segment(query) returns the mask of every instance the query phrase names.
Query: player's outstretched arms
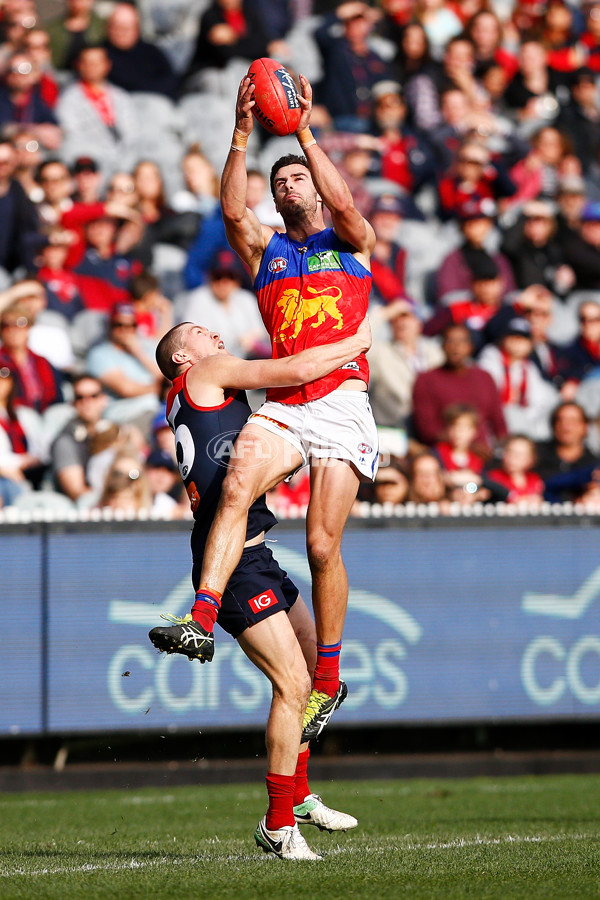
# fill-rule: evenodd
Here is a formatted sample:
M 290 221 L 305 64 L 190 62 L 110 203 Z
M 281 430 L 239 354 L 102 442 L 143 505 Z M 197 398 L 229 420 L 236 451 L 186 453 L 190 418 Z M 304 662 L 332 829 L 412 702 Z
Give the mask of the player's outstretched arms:
M 302 150 L 308 161 L 314 185 L 331 214 L 335 234 L 343 241 L 349 244 L 368 258 L 371 254 L 375 243 L 375 236 L 371 225 L 367 222 L 356 208 L 350 191 L 340 172 L 318 144 L 310 129 L 310 117 L 312 109 L 312 87 L 309 81 L 304 75 L 300 75 L 301 92 L 298 97 L 302 112 L 296 135 Z
M 255 104 L 254 96 L 254 85 L 246 75 L 240 83 L 236 103 L 236 122 L 231 147 L 224 168 L 221 180 L 220 198 L 222 213 L 228 240 L 241 259 L 251 267 L 252 275 L 256 274 L 266 243 L 272 234 L 272 229 L 267 231 L 246 204 L 247 181 L 246 157 L 246 144 L 253 128 L 252 108 Z
M 188 377 L 198 378 L 205 383 L 209 381 L 220 388 L 253 389 L 302 385 L 313 381 L 330 373 L 368 350 L 371 344 L 371 331 L 368 317 L 365 317 L 356 334 L 334 343 L 308 349 L 292 356 L 281 359 L 259 360 L 245 360 L 229 355 L 208 357 L 196 365 Z

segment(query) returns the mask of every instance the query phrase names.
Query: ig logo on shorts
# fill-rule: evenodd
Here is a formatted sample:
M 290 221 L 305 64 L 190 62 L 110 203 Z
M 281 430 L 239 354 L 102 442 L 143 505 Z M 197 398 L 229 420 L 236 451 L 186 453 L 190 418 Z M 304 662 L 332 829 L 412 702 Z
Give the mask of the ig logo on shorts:
M 269 589 L 265 592 L 249 600 L 249 606 L 256 614 L 278 603 L 278 599 L 274 595 L 273 591 Z

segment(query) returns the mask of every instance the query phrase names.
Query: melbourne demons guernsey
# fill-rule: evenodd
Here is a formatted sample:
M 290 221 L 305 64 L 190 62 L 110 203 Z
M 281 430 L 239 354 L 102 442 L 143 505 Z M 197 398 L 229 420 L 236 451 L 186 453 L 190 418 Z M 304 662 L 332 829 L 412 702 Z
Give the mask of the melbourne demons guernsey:
M 287 357 L 308 348 L 335 342 L 354 334 L 367 313 L 372 274 L 352 255 L 351 247 L 338 239 L 331 227 L 308 237 L 305 243 L 293 240 L 283 233 L 275 233 L 266 248 L 254 285 L 263 321 L 272 341 L 273 358 Z M 362 353 L 356 360 L 350 362 L 328 375 L 302 386 L 270 388 L 267 392 L 267 400 L 298 404 L 325 396 L 349 378 L 359 378 L 368 384 L 368 362 Z
M 186 388 L 186 373 L 175 379 L 167 400 L 167 418 L 175 436 L 178 467 L 189 497 L 195 522 L 192 535 L 192 549 L 195 562 L 201 560 L 208 534 L 214 518 L 233 445 L 251 412 L 244 391 L 233 392 L 222 404 L 212 407 L 198 407 L 191 399 Z M 269 511 L 263 495 L 254 502 L 249 510 L 246 541 L 278 524 L 275 516 Z

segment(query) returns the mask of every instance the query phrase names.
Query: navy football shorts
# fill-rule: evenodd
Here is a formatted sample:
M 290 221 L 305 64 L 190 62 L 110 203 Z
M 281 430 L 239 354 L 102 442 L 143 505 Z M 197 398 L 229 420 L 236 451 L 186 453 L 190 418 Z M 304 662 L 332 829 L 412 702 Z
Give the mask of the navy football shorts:
M 265 544 L 261 543 L 244 549 L 240 560 L 229 581 L 221 602 L 221 606 L 217 619 L 218 624 L 235 639 L 246 629 L 281 610 L 288 611 L 294 604 L 299 594 L 299 590 L 276 561 L 271 551 Z M 201 572 L 201 562 L 193 564 L 192 578 L 194 589 L 197 590 Z

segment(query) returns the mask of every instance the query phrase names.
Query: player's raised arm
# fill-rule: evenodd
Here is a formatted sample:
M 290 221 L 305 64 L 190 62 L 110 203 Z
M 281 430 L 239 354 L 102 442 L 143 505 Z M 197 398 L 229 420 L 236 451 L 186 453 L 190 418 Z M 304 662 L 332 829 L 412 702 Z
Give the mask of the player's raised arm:
M 246 204 L 247 180 L 246 157 L 246 144 L 253 127 L 252 107 L 255 102 L 253 98 L 254 86 L 247 75 L 241 82 L 236 103 L 236 121 L 231 147 L 224 168 L 221 181 L 220 201 L 228 240 L 243 261 L 249 265 L 254 276 L 257 270 L 266 244 L 274 230 L 262 225 Z
M 375 236 L 372 227 L 355 208 L 351 192 L 338 170 L 318 144 L 309 127 L 312 104 L 312 87 L 305 75 L 300 75 L 301 91 L 298 99 L 303 109 L 296 135 L 308 162 L 313 182 L 318 192 L 331 214 L 335 233 L 343 241 L 349 244 L 368 258 L 374 248 Z
M 252 360 L 245 360 L 228 354 L 208 357 L 191 369 L 188 378 L 188 384 L 193 385 L 196 379 L 201 386 L 209 382 L 221 388 L 254 389 L 291 386 L 305 384 L 330 373 L 368 350 L 371 344 L 371 329 L 366 316 L 356 334 L 338 342 L 308 349 L 294 355 L 280 359 Z

